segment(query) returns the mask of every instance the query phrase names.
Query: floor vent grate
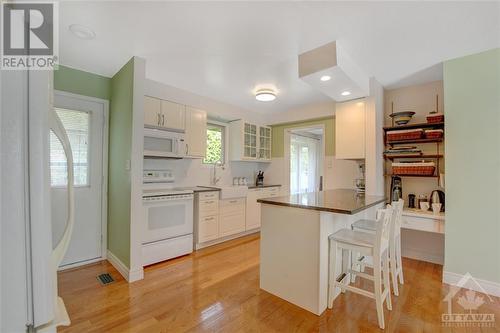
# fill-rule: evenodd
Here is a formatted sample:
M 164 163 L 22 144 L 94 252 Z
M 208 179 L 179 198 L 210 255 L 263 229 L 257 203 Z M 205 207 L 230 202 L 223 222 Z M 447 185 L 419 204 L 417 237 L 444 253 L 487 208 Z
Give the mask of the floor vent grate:
M 109 273 L 104 273 L 106 274 L 101 274 L 97 276 L 97 279 L 102 285 L 106 285 L 111 283 L 115 281 Z

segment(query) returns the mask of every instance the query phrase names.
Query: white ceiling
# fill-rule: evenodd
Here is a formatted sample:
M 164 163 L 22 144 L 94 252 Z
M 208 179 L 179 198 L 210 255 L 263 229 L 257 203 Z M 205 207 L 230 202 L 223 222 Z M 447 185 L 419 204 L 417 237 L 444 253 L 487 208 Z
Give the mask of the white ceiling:
M 299 54 L 338 39 L 355 62 L 369 75 L 373 76 L 388 88 L 435 80 L 442 77 L 441 61 L 482 51 L 500 46 L 500 2 L 494 2 L 346 2 L 129 2 L 121 1 L 83 2 L 72 1 L 60 3 L 60 60 L 62 64 L 111 77 L 133 55 L 146 58 L 148 78 L 253 111 L 264 112 L 280 112 L 306 104 L 323 102 L 329 99 L 298 78 L 297 65 Z M 270 103 L 255 102 L 252 91 L 260 84 L 274 85 L 278 91 L 278 99 Z M 97 36 L 94 40 L 80 40 L 68 32 L 68 26 L 75 23 L 93 28 Z

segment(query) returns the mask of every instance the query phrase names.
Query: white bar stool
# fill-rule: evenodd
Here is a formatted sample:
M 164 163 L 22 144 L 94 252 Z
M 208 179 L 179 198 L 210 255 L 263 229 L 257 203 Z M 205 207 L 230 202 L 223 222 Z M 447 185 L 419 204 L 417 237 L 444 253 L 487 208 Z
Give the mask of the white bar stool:
M 347 229 L 342 229 L 335 233 L 329 236 L 330 255 L 329 260 L 329 279 L 328 302 L 328 308 L 332 309 L 334 296 L 336 292 L 336 288 L 340 288 L 341 292 L 350 291 L 375 299 L 379 326 L 382 330 L 385 327 L 384 320 L 383 304 L 385 300 L 388 309 L 392 311 L 391 295 L 389 277 L 389 245 L 391 222 L 393 219 L 393 208 L 388 204 L 386 209 L 379 210 L 377 222 L 377 226 L 375 234 L 359 231 Z M 342 272 L 337 268 L 343 266 L 338 264 L 338 255 L 340 252 L 342 258 L 342 250 L 346 250 L 364 255 L 373 257 L 373 276 L 363 272 L 355 272 L 350 265 L 346 272 Z M 368 279 L 374 282 L 374 292 L 369 291 L 349 285 L 350 277 L 353 273 L 362 278 Z
M 401 250 L 401 232 L 402 216 L 404 204 L 404 200 L 400 199 L 391 203 L 394 210 L 394 216 L 395 220 L 391 228 L 389 249 L 390 267 L 392 278 L 392 288 L 395 295 L 399 296 L 398 280 L 399 278 L 399 283 L 404 284 Z M 377 221 L 373 220 L 358 220 L 352 224 L 352 230 L 359 230 L 367 232 L 375 233 L 377 225 Z M 364 266 L 371 266 L 362 260 L 365 258 L 357 258 L 353 266 L 359 265 L 361 271 L 363 271 Z

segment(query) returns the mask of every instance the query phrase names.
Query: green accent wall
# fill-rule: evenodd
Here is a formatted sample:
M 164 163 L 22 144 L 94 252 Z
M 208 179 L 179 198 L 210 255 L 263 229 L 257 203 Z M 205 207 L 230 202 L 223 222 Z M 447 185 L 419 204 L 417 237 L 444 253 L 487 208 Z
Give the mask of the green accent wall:
M 58 69 L 54 71 L 54 89 L 86 96 L 110 100 L 111 84 L 111 80 L 110 78 L 87 72 L 60 65 Z
M 109 152 L 108 187 L 108 249 L 129 268 L 130 266 L 130 250 L 131 194 L 131 179 L 130 170 L 126 170 L 126 164 L 131 158 L 132 132 L 133 98 L 134 60 L 133 58 L 125 65 L 111 78 L 110 93 L 111 98 L 109 124 Z
M 445 134 L 446 184 L 445 264 L 444 271 L 460 274 L 470 273 L 473 277 L 500 283 L 500 123 L 500 48 L 444 62 L 444 86 Z
M 272 128 L 272 157 L 275 158 L 284 157 L 284 137 L 285 129 L 305 127 L 315 125 L 325 125 L 325 150 L 326 148 L 325 156 L 331 156 L 335 155 L 335 121 L 333 117 L 328 117 L 326 118 L 313 119 L 304 121 L 281 124 L 271 126 Z

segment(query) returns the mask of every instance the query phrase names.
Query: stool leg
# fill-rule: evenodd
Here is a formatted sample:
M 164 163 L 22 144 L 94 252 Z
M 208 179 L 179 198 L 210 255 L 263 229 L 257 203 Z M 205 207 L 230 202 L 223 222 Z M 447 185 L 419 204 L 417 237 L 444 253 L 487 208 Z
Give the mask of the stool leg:
M 392 278 L 393 288 L 395 296 L 399 296 L 398 283 L 398 277 L 397 256 L 397 242 L 394 240 L 390 245 L 390 254 L 389 258 L 390 262 L 390 270 Z
M 399 280 L 401 284 L 404 284 L 403 269 L 402 263 L 401 248 L 401 235 L 399 235 L 396 240 L 396 245 L 397 249 L 396 251 L 398 270 L 398 274 Z
M 336 289 L 336 279 L 338 275 L 337 268 L 337 243 L 334 241 L 329 241 L 329 245 L 330 249 L 329 254 L 329 277 L 328 300 L 328 308 L 333 308 L 333 302 Z
M 374 277 L 374 290 L 376 305 L 377 315 L 380 329 L 385 329 L 384 318 L 383 306 L 382 293 L 382 283 L 381 279 L 382 275 L 381 268 L 381 256 L 377 255 L 373 257 L 374 261 L 373 263 Z
M 389 260 L 388 251 L 386 251 L 383 256 L 383 267 L 384 293 L 387 289 L 386 303 L 389 310 L 392 310 L 391 289 L 390 285 L 389 272 Z M 397 282 L 396 280 L 396 284 L 397 286 Z

